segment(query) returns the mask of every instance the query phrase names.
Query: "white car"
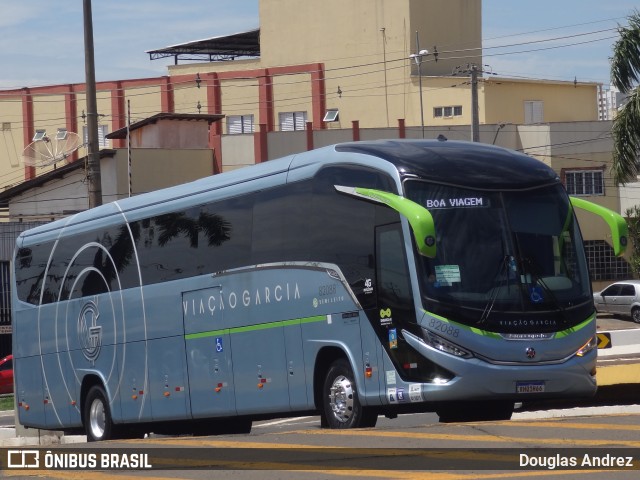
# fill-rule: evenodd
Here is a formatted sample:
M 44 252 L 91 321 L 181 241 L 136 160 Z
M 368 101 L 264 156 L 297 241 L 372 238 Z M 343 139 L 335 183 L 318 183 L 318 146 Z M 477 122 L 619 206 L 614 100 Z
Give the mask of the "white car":
M 629 280 L 614 283 L 608 286 L 600 292 L 594 293 L 594 302 L 596 310 L 600 312 L 629 317 L 636 323 L 640 323 L 640 280 Z

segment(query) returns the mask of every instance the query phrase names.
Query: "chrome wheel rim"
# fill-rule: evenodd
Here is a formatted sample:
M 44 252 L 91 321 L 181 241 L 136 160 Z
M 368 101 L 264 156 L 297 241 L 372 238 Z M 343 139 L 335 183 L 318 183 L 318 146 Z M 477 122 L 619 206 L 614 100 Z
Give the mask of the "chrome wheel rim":
M 335 418 L 341 423 L 347 423 L 353 414 L 354 394 L 351 382 L 349 379 L 344 376 L 339 376 L 334 381 L 330 389 L 329 396 L 329 404 Z
M 90 410 L 89 421 L 89 425 L 90 431 L 92 435 L 95 439 L 99 439 L 104 436 L 105 428 L 105 408 L 103 402 L 99 399 L 95 399 L 92 404 Z

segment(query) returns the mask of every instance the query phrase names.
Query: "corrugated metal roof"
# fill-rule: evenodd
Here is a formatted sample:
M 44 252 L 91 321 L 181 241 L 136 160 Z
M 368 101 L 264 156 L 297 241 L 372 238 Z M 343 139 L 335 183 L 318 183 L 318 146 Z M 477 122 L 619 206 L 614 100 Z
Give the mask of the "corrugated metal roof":
M 207 39 L 198 40 L 154 50 L 147 51 L 151 60 L 169 57 L 174 57 L 176 65 L 179 60 L 188 60 L 209 61 L 232 60 L 238 57 L 256 57 L 260 56 L 260 28 L 230 35 L 214 37 Z
M 128 130 L 133 131 L 146 125 L 153 124 L 162 119 L 171 120 L 206 121 L 210 124 L 223 118 L 224 118 L 224 115 L 218 114 L 186 114 L 162 112 L 146 118 L 130 125 Z M 123 127 L 106 135 L 105 139 L 127 139 L 127 127 Z

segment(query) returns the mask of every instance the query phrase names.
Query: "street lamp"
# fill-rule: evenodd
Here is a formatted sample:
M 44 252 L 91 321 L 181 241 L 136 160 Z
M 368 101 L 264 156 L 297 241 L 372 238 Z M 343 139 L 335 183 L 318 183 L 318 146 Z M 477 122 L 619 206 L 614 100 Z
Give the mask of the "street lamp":
M 425 129 L 424 118 L 423 103 L 422 80 L 421 65 L 423 61 L 423 58 L 429 54 L 428 50 L 424 49 L 419 51 L 419 43 L 418 32 L 416 32 L 416 47 L 417 53 L 411 54 L 409 58 L 413 59 L 418 69 L 419 80 L 420 112 L 421 117 L 422 137 L 423 139 L 425 136 Z

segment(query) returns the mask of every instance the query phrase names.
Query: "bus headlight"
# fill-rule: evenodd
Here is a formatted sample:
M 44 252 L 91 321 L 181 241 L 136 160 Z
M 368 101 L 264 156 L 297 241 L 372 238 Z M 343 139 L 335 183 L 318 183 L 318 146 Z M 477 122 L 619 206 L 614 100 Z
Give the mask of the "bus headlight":
M 470 352 L 430 331 L 425 329 L 423 329 L 425 333 L 424 337 L 426 344 L 436 349 L 454 356 L 462 358 L 470 358 L 473 356 Z
M 595 335 L 576 352 L 576 356 L 582 357 L 592 350 L 596 348 L 598 343 L 597 336 Z

